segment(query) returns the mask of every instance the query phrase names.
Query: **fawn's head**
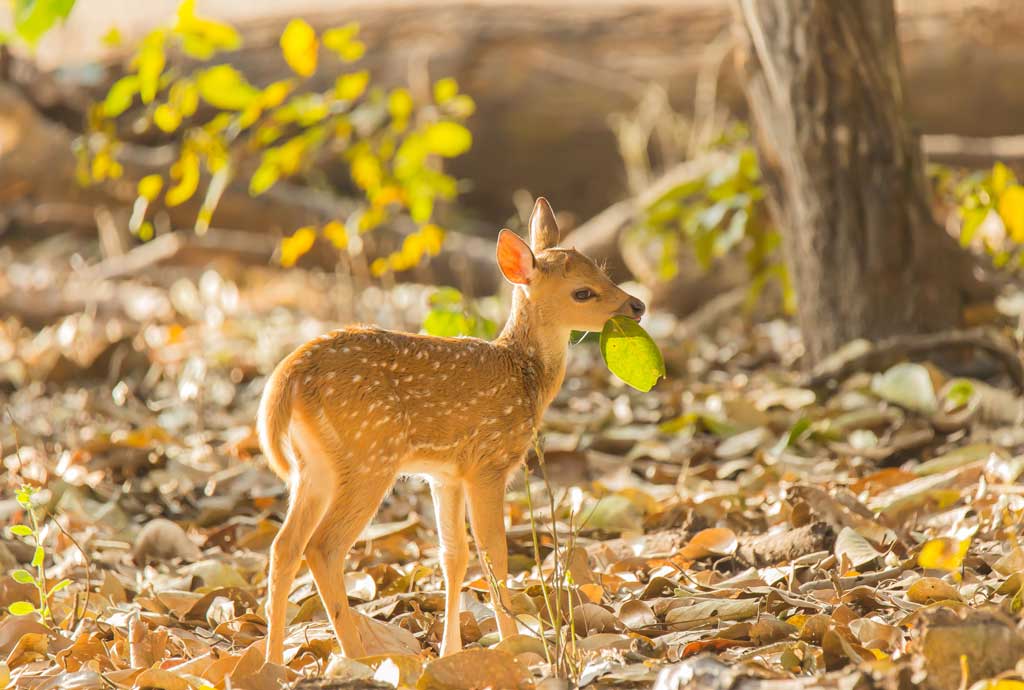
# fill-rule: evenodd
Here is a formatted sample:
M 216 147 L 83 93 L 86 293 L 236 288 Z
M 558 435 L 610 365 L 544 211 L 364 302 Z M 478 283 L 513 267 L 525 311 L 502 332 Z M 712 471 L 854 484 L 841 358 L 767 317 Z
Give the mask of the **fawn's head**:
M 497 247 L 497 262 L 502 273 L 509 282 L 522 287 L 525 300 L 545 318 L 558 322 L 569 329 L 583 331 L 600 331 L 607 320 L 616 315 L 623 315 L 638 321 L 645 311 L 645 303 L 620 289 L 594 261 L 572 248 L 558 248 L 559 231 L 551 208 L 545 198 L 539 197 L 530 218 L 530 244 L 508 229 L 500 231 Z

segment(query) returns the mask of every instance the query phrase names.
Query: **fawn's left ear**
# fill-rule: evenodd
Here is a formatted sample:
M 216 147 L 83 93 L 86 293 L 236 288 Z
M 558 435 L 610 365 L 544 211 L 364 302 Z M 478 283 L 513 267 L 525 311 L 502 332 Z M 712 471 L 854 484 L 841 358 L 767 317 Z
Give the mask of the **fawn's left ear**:
M 530 217 L 530 236 L 532 249 L 536 254 L 546 249 L 557 246 L 560 239 L 560 233 L 551 206 L 544 197 L 538 197 Z
M 510 230 L 504 228 L 499 234 L 496 255 L 498 265 L 503 275 L 511 284 L 528 285 L 535 266 L 535 259 L 533 253 L 524 240 Z

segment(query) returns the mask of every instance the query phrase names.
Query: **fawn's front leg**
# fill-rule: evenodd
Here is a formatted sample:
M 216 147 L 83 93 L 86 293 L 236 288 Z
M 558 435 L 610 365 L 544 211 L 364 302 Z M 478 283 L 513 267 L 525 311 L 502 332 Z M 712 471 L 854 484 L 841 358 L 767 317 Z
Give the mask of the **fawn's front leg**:
M 462 647 L 460 624 L 460 606 L 461 588 L 467 568 L 469 553 L 466 530 L 464 489 L 461 480 L 447 479 L 430 482 L 440 543 L 440 560 L 444 577 L 446 594 L 444 628 L 441 649 L 442 656 L 460 651 Z
M 481 477 L 467 482 L 466 487 L 468 498 L 471 528 L 482 557 L 487 561 L 498 590 L 491 586 L 491 601 L 496 613 L 499 629 L 503 639 L 516 634 L 518 630 L 515 620 L 510 613 L 511 604 L 507 588 L 508 556 L 504 519 L 505 477 Z

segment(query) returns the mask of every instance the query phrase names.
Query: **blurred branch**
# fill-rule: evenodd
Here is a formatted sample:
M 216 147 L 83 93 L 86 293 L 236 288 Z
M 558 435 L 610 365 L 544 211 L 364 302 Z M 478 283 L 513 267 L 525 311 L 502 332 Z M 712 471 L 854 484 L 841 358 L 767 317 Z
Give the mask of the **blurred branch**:
M 926 155 L 932 159 L 953 159 L 957 160 L 974 159 L 984 159 L 988 161 L 1003 160 L 1003 161 L 1024 159 L 1024 135 L 984 137 L 969 137 L 950 134 L 932 134 L 922 136 L 922 142 Z

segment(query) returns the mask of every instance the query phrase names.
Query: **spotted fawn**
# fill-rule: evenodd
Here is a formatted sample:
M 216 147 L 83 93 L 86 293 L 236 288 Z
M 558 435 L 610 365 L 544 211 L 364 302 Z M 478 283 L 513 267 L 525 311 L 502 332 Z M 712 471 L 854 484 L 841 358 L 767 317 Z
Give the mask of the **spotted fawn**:
M 460 651 L 460 591 L 469 558 L 465 519 L 467 506 L 473 535 L 497 585 L 490 593 L 502 638 L 517 633 L 505 587 L 508 557 L 503 513 L 505 488 L 510 475 L 522 463 L 546 409 L 563 382 L 570 331 L 597 331 L 613 316 L 622 315 L 639 320 L 646 306 L 622 290 L 590 259 L 575 250 L 558 247 L 559 233 L 549 202 L 539 197 L 530 217 L 530 244 L 506 228 L 499 233 L 495 258 L 502 275 L 514 286 L 511 315 L 499 336 L 492 342 L 468 337 L 446 338 L 359 327 L 338 330 L 302 345 L 278 364 L 265 387 L 258 413 L 259 440 L 270 466 L 290 487 L 288 514 L 272 545 L 268 583 L 266 660 L 282 663 L 287 597 L 304 556 L 343 652 L 351 659 L 365 654 L 348 602 L 343 575 L 346 555 L 399 475 L 425 475 L 431 488 L 440 542 L 440 561 L 447 594 L 441 655 Z

